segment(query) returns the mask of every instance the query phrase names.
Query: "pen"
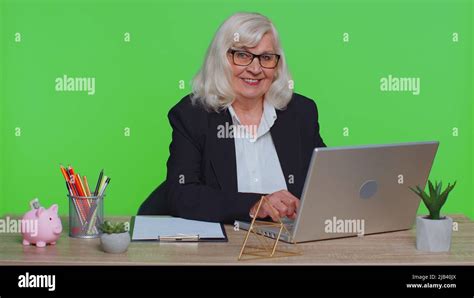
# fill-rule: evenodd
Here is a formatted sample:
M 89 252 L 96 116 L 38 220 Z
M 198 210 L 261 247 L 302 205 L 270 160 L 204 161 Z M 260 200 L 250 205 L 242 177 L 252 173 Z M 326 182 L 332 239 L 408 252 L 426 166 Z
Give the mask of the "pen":
M 180 241 L 178 242 L 185 241 L 198 241 L 199 239 L 199 235 L 178 235 L 174 236 L 158 236 L 158 240 L 161 241 Z
M 104 176 L 103 177 L 100 189 L 96 203 L 93 207 L 92 213 L 91 220 L 89 223 L 88 233 L 90 233 L 91 229 L 94 228 L 95 228 L 95 222 L 97 218 L 97 216 L 96 214 L 100 198 L 103 196 L 104 192 L 110 181 L 110 177 Z
M 74 195 L 72 190 L 70 186 L 68 181 L 66 181 L 66 186 L 68 190 L 68 191 L 71 196 Z
M 102 196 L 105 191 L 105 190 L 109 183 L 111 179 L 112 178 L 105 176 L 104 178 L 106 177 L 106 179 L 101 188 L 100 193 L 99 191 L 99 196 Z
M 102 180 L 103 172 L 104 170 L 102 169 L 99 175 L 97 184 L 94 192 L 94 196 L 97 196 L 98 194 L 100 185 Z

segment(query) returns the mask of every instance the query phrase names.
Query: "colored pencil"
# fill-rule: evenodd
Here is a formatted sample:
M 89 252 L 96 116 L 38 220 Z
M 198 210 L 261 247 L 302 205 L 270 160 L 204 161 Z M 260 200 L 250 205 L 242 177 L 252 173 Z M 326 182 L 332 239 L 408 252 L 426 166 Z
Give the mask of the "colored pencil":
M 90 197 L 91 195 L 90 189 L 88 183 L 86 176 L 83 176 L 83 184 L 85 188 L 86 194 L 86 195 Z

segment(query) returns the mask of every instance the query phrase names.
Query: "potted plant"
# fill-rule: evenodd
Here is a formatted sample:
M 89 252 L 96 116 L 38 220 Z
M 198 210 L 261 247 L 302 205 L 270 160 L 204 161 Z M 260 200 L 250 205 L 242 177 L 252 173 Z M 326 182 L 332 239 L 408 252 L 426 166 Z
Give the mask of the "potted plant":
M 99 227 L 102 233 L 100 237 L 101 246 L 104 251 L 108 253 L 121 253 L 126 252 L 130 243 L 130 236 L 128 230 L 128 223 L 112 223 L 108 221 L 104 221 L 104 223 Z
M 441 216 L 440 211 L 447 199 L 449 194 L 457 184 L 455 181 L 453 185 L 449 184 L 445 190 L 442 190 L 442 183 L 435 182 L 435 186 L 431 181 L 428 180 L 429 194 L 424 191 L 418 186 L 414 189 L 410 187 L 410 189 L 418 195 L 422 199 L 430 214 L 429 216 L 418 216 L 416 219 L 416 247 L 418 250 L 434 252 L 442 252 L 449 251 L 451 242 L 452 229 L 453 219 L 447 216 Z

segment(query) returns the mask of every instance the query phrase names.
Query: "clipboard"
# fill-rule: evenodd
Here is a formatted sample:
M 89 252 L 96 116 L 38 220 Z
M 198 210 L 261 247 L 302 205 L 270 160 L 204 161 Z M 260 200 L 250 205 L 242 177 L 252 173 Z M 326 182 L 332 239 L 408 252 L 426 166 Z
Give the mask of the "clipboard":
M 156 241 L 165 243 L 166 242 L 171 242 L 175 243 L 180 242 L 228 242 L 228 238 L 223 224 L 215 222 L 208 222 L 192 220 L 169 216 L 131 216 L 130 227 L 131 240 L 135 242 L 139 242 Z M 137 225 L 137 217 L 140 217 L 139 229 L 147 228 L 147 231 L 136 231 Z M 171 229 L 174 233 L 169 233 Z M 146 220 L 146 224 L 142 222 Z M 174 224 L 174 228 L 170 226 Z

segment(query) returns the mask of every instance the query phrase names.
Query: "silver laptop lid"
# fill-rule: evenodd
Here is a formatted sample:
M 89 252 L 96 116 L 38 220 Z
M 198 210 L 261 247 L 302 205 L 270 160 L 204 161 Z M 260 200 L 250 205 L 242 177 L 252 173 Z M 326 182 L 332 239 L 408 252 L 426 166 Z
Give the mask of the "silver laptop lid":
M 407 229 L 411 227 L 414 222 L 420 200 L 409 188 L 419 184 L 424 189 L 438 146 L 440 142 L 419 142 L 398 144 L 349 147 L 316 148 L 313 153 L 302 195 L 298 215 L 292 235 L 293 241 L 298 242 L 353 236 L 362 233 L 367 234 Z

